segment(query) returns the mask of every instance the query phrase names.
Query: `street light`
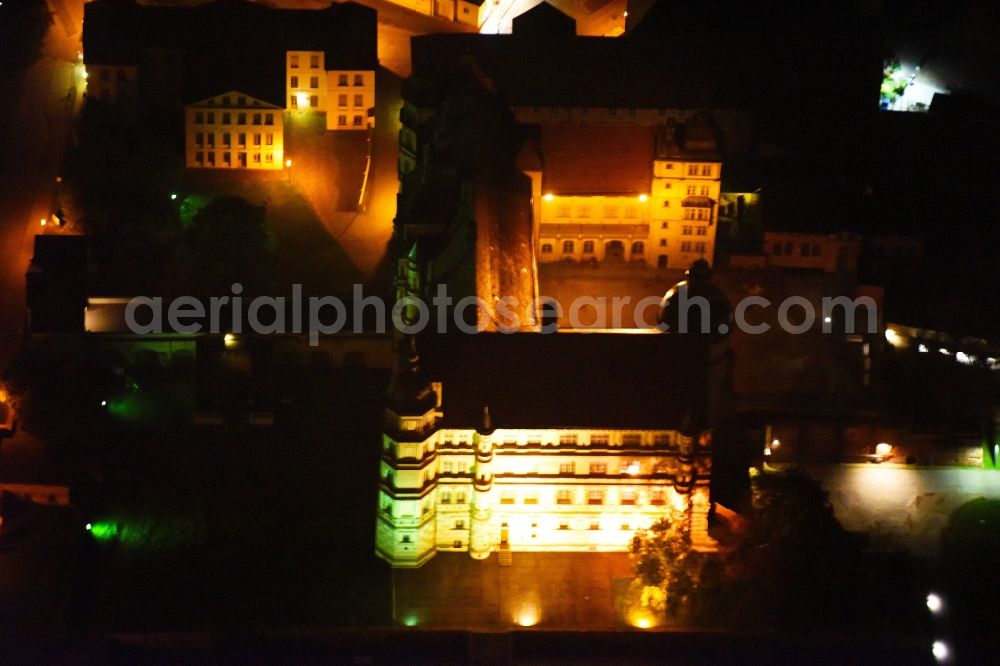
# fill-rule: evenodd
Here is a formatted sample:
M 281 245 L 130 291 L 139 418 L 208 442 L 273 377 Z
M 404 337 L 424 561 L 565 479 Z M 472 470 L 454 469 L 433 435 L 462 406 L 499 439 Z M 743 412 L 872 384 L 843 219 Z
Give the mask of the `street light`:
M 291 159 L 286 159 L 285 165 L 287 172 L 287 181 L 290 185 L 291 181 L 291 168 L 293 163 Z

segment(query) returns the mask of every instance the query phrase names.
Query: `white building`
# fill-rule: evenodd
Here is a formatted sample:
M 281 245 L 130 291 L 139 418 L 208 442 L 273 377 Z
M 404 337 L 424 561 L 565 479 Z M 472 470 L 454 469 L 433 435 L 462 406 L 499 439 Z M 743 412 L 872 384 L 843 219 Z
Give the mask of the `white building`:
M 420 566 L 440 551 L 462 551 L 477 559 L 520 551 L 626 551 L 634 531 L 675 510 L 689 511 L 694 547 L 710 551 L 716 544 L 707 533 L 712 431 L 696 426 L 705 401 L 708 357 L 700 342 L 662 335 L 571 334 L 546 335 L 532 334 L 428 335 L 420 339 L 435 358 L 426 374 L 414 345 L 397 372 L 390 390 L 383 435 L 376 537 L 376 553 L 396 568 Z M 638 355 L 610 372 L 566 372 L 587 349 L 627 350 Z M 658 371 L 657 362 L 673 358 L 672 378 Z

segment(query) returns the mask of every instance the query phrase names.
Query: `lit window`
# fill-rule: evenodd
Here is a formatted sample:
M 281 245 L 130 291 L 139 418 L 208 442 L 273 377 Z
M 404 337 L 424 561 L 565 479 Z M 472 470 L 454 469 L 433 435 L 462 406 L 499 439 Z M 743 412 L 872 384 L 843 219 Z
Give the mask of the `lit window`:
M 524 504 L 538 504 L 539 499 L 538 497 L 538 493 L 534 491 L 530 491 L 525 494 L 523 501 Z
M 607 446 L 610 440 L 609 435 L 605 434 L 595 434 L 590 436 L 590 444 L 593 446 Z
M 440 498 L 440 502 L 443 504 L 447 504 L 451 503 L 451 493 L 447 491 L 442 491 Z
M 515 501 L 515 495 L 514 491 L 510 490 L 506 490 L 501 493 L 500 502 L 502 504 L 513 504 Z
M 561 434 L 559 438 L 559 445 L 570 445 L 575 446 L 577 443 L 577 435 L 572 433 L 566 434 Z
M 591 463 L 589 467 L 589 473 L 595 475 L 602 474 L 606 474 L 607 470 L 607 465 L 604 463 Z
M 567 463 L 561 463 L 559 468 L 560 474 L 575 474 L 575 463 L 571 462 Z
M 567 489 L 561 489 L 556 491 L 556 503 L 561 505 L 565 505 L 572 504 L 572 491 Z
M 642 442 L 642 435 L 638 433 L 627 433 L 622 436 L 622 442 L 624 446 L 641 446 Z
M 632 505 L 636 504 L 636 492 L 634 488 L 623 488 L 620 492 L 620 500 L 621 504 L 626 505 Z
M 563 254 L 572 254 L 574 251 L 574 241 L 570 240 L 565 240 L 567 241 L 563 241 L 562 250 Z
M 589 524 L 589 525 L 588 529 L 593 530 L 600 530 L 600 525 L 599 521 L 594 521 Z M 600 504 L 602 502 L 589 502 L 592 503 Z
M 663 505 L 665 502 L 665 492 L 661 489 L 654 489 L 650 491 L 650 503 L 654 505 Z

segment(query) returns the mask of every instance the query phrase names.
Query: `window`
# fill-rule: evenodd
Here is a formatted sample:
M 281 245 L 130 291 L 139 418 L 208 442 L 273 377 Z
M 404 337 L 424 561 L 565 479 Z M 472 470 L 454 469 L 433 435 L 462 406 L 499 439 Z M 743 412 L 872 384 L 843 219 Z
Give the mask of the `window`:
M 575 463 L 571 462 L 567 463 L 561 463 L 559 469 L 560 474 L 575 474 Z
M 560 505 L 567 505 L 572 504 L 572 491 L 567 489 L 561 489 L 556 491 L 556 503 Z
M 814 243 L 811 248 L 811 252 L 812 256 L 817 257 L 821 255 L 821 249 L 819 245 Z
M 637 210 L 635 206 L 626 206 L 624 209 L 624 217 L 629 219 L 633 219 L 637 217 Z
M 693 235 L 693 231 L 694 229 L 693 225 L 683 225 L 682 230 L 682 235 Z
M 228 152 L 228 151 L 223 153 L 223 163 L 227 165 L 231 165 L 231 152 Z
M 225 106 L 230 106 L 231 104 L 231 98 L 228 96 L 223 96 L 222 99 L 222 105 Z
M 198 164 L 202 164 L 204 161 L 204 155 L 202 151 L 199 151 L 195 153 L 195 162 Z
M 253 125 L 259 125 L 261 124 L 262 116 L 260 113 L 254 113 L 253 116 Z
M 669 443 L 669 435 L 666 433 L 656 433 L 653 438 L 653 442 L 654 446 L 667 446 Z
M 607 470 L 607 466 L 606 463 L 590 463 L 589 470 L 590 474 L 595 475 L 602 474 L 606 474 Z
M 681 251 L 684 252 L 691 252 L 691 247 L 692 245 L 690 241 L 683 241 L 681 244 Z
M 604 218 L 618 218 L 618 210 L 616 206 L 605 206 L 604 211 Z
M 562 250 L 563 254 L 572 254 L 574 251 L 574 241 L 570 240 L 565 240 L 567 241 L 563 241 Z
M 223 146 L 228 147 L 232 146 L 231 145 L 231 134 L 227 132 L 227 133 L 222 134 L 222 142 Z
M 456 467 L 457 473 L 461 474 L 465 474 L 467 472 L 468 466 L 467 462 L 458 462 Z
M 674 168 L 674 163 L 666 163 L 664 167 L 668 170 L 673 170 Z
M 664 490 L 660 489 L 652 489 L 650 492 L 650 503 L 654 505 L 663 505 L 665 502 L 665 494 Z
M 557 217 L 563 218 L 567 218 L 571 216 L 571 210 L 570 205 L 562 204 L 557 207 Z
M 530 491 L 525 494 L 523 501 L 524 504 L 538 504 L 539 499 L 537 491 Z
M 239 106 L 245 106 L 246 104 L 246 98 L 243 96 L 239 96 L 237 100 L 238 107 Z
M 500 504 L 514 504 L 515 500 L 515 495 L 514 491 L 510 490 L 505 490 L 501 493 Z
M 290 58 L 290 67 L 293 68 L 298 68 L 299 66 L 299 56 L 297 55 L 291 55 Z
M 622 442 L 624 446 L 642 446 L 642 435 L 638 433 L 627 433 L 622 436 Z
M 258 146 L 262 145 L 261 144 L 261 134 L 256 132 L 253 136 L 253 145 Z
M 666 247 L 667 245 L 667 239 L 663 238 L 662 238 L 660 239 L 659 240 L 659 247 Z
M 364 105 L 364 99 L 363 95 L 359 94 L 355 94 L 357 95 L 354 95 L 354 106 L 356 107 L 360 107 Z
M 692 176 L 698 176 L 698 169 L 697 165 L 693 164 L 688 164 L 687 175 Z
M 779 242 L 775 242 L 773 248 L 773 254 L 776 256 L 782 256 L 783 252 L 783 244 Z
M 462 541 L 460 540 L 454 540 L 453 543 L 453 548 L 462 548 Z
M 607 446 L 609 443 L 609 435 L 605 434 L 593 434 L 590 438 L 590 444 L 593 446 Z
M 214 112 L 208 112 L 207 115 L 207 119 L 206 117 L 207 124 L 215 124 L 215 116 Z
M 238 114 L 238 124 L 243 125 L 247 124 L 246 123 L 246 119 L 247 119 L 246 113 L 242 112 Z
M 222 124 L 227 125 L 231 124 L 231 114 L 227 112 L 222 114 Z
M 348 76 L 345 74 L 340 74 L 338 77 L 338 85 L 341 86 L 347 86 L 348 84 Z
M 602 490 L 589 490 L 587 494 L 587 501 L 588 505 L 600 505 L 604 503 L 604 494 Z
M 590 218 L 590 207 L 586 205 L 578 206 L 577 216 L 581 218 Z
M 310 68 L 315 69 L 320 67 L 319 58 L 319 54 L 311 54 L 310 57 Z
M 268 125 L 273 125 L 274 123 L 274 114 L 272 113 L 269 113 L 265 114 L 265 124 Z
M 354 118 L 353 123 L 355 127 L 357 127 L 362 126 L 364 121 L 363 116 L 359 115 L 355 115 Z
M 666 230 L 669 229 L 669 222 L 663 221 L 665 222 L 661 222 L 661 228 L 662 230 Z
M 207 138 L 207 143 L 209 147 L 214 147 L 215 145 L 215 134 L 213 133 L 208 133 Z
M 466 504 L 466 492 L 457 492 L 455 495 L 455 504 Z
M 465 529 L 465 525 L 464 520 L 456 520 L 454 524 L 454 529 L 459 530 Z
M 440 498 L 440 502 L 443 504 L 451 504 L 451 493 L 447 491 L 442 491 Z
M 198 132 L 195 136 L 195 142 L 197 146 L 202 146 L 204 142 L 204 135 L 202 132 Z
M 703 196 L 708 196 L 709 194 L 709 190 L 710 190 L 709 186 L 701 186 L 700 190 L 700 194 Z
M 345 94 L 341 94 L 339 95 L 338 96 L 338 106 L 342 107 L 346 107 L 347 106 L 347 102 L 348 96 Z
M 588 530 L 600 530 L 600 525 L 599 521 L 594 521 L 589 524 Z
M 686 194 L 690 196 L 691 195 L 695 195 L 697 190 L 697 186 L 693 185 L 689 185 L 686 189 Z
M 623 505 L 636 505 L 636 490 L 633 488 L 623 488 L 620 492 L 620 503 Z
M 273 146 L 273 135 L 272 133 L 268 133 L 266 134 L 265 135 L 265 145 L 269 146 Z
M 215 153 L 213 152 L 209 152 L 207 153 L 208 161 L 209 165 L 214 165 L 216 160 L 215 159 Z
M 310 88 L 313 89 L 318 89 L 319 87 L 319 77 L 315 76 L 311 76 L 313 77 L 310 77 Z
M 252 159 L 253 163 L 259 164 L 261 161 L 261 154 L 256 152 L 252 154 Z
M 790 241 L 785 243 L 784 253 L 790 257 L 793 253 L 793 243 Z
M 810 254 L 810 243 L 802 242 L 800 248 L 800 256 L 804 257 L 808 257 Z
M 569 434 L 561 434 L 559 438 L 559 445 L 568 445 L 575 446 L 578 440 L 577 435 L 571 433 Z
M 704 253 L 706 250 L 706 243 L 704 242 L 696 242 L 694 246 L 694 251 L 700 253 Z
M 702 165 L 701 168 L 701 175 L 704 176 L 711 176 L 712 174 L 712 166 L 710 165 Z
M 658 463 L 653 466 L 653 474 L 665 474 L 669 472 L 668 467 L 665 463 Z
M 441 472 L 444 474 L 448 474 L 452 473 L 453 469 L 453 464 L 450 462 L 442 462 L 441 467 Z
M 403 535 L 401 538 L 401 543 L 405 543 L 407 544 L 411 542 L 410 536 L 408 535 Z
M 707 228 L 703 226 L 700 226 L 695 228 L 696 234 L 694 235 L 701 236 L 706 236 L 707 234 Z
M 583 242 L 583 254 L 590 254 L 594 253 L 594 249 L 595 245 L 593 240 L 588 240 Z
M 298 99 L 297 95 L 292 95 L 290 98 L 290 108 L 295 109 L 299 108 L 298 107 Z
M 291 82 L 290 84 L 292 88 L 298 88 L 299 86 L 299 80 L 298 76 L 292 76 L 291 78 Z
M 195 114 L 195 118 L 194 120 L 195 124 L 203 124 L 204 120 L 203 113 L 201 112 L 196 112 Z
M 237 136 L 238 145 L 242 147 L 246 147 L 246 133 L 239 133 Z
M 553 247 L 551 243 L 543 243 L 541 247 L 541 252 L 544 254 L 551 254 L 553 251 Z
M 364 84 L 363 74 L 355 74 L 354 77 L 354 86 L 363 86 Z
M 559 530 L 568 530 L 570 529 L 568 521 L 560 521 L 558 527 Z
M 310 107 L 315 108 L 319 107 L 318 106 L 318 96 L 316 95 L 311 95 L 310 98 Z
M 640 254 L 644 253 L 644 241 L 633 241 L 631 248 L 631 252 L 633 255 Z
M 347 116 L 345 115 L 339 115 L 338 118 L 338 126 L 343 127 L 347 126 Z

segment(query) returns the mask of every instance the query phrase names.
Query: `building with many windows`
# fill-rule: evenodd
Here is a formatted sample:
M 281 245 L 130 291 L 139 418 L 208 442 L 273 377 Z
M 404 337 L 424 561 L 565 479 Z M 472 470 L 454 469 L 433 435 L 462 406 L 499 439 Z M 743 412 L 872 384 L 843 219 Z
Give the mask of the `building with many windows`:
M 641 261 L 661 268 L 690 266 L 693 261 L 703 258 L 712 263 L 717 225 L 722 165 L 718 134 L 710 115 L 701 112 L 682 124 L 671 122 L 659 127 L 616 125 L 542 124 L 538 141 L 527 141 L 525 150 L 538 150 L 538 155 L 523 162 L 533 185 L 532 196 L 538 261 Z
M 540 335 L 536 333 L 483 335 L 427 335 L 410 344 L 390 387 L 383 434 L 376 534 L 376 553 L 395 567 L 419 567 L 438 552 L 467 552 L 475 559 L 521 551 L 625 551 L 634 531 L 670 513 L 684 515 L 691 521 L 692 547 L 708 551 L 716 547 L 707 532 L 713 432 L 706 419 L 713 350 L 701 339 L 655 334 L 639 336 L 609 333 Z M 580 364 L 591 353 L 612 354 L 615 364 Z
M 191 6 L 146 5 L 130 0 L 95 0 L 85 5 L 83 53 L 88 75 L 88 97 L 129 112 L 166 117 L 184 107 L 185 163 L 190 168 L 283 169 L 284 114 L 321 113 L 328 130 L 366 130 L 374 121 L 377 28 L 376 11 L 353 2 L 333 3 L 321 10 L 280 9 L 241 0 L 219 0 Z

